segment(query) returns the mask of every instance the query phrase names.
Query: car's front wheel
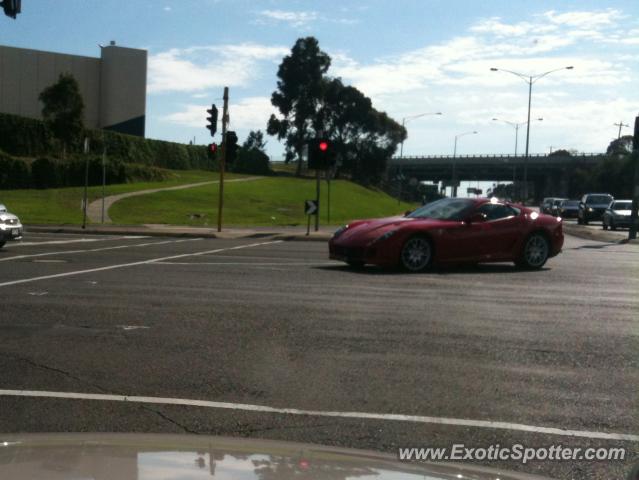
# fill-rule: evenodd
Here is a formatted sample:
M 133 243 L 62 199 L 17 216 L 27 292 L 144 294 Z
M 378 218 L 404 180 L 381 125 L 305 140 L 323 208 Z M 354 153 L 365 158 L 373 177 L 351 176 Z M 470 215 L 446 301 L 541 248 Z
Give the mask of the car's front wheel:
M 607 230 L 608 228 L 608 226 L 606 222 L 605 217 L 602 221 L 602 226 L 603 230 Z
M 421 236 L 415 236 L 408 239 L 403 246 L 400 255 L 400 263 L 403 268 L 411 272 L 419 272 L 425 270 L 431 266 L 433 258 L 433 248 L 429 239 Z
M 526 240 L 520 257 L 515 264 L 520 267 L 530 269 L 540 269 L 546 262 L 549 257 L 550 251 L 550 246 L 548 241 L 544 235 L 540 233 L 532 233 Z
M 614 221 L 612 218 L 610 221 L 610 229 L 614 231 L 618 230 L 617 229 L 616 224 L 615 226 Z
M 1 248 L 5 245 L 6 241 L 2 239 L 0 239 L 0 248 Z

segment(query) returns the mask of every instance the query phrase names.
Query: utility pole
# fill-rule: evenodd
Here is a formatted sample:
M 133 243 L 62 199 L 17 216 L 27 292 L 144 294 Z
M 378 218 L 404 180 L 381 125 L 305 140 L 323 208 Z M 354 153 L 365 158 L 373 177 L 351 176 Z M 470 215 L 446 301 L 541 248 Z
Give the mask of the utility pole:
M 224 183 L 224 175 L 225 169 L 227 148 L 226 147 L 226 138 L 227 124 L 229 120 L 228 109 L 228 87 L 224 87 L 223 102 L 222 129 L 222 150 L 221 159 L 219 167 L 220 171 L 219 178 L 219 188 L 218 211 L 218 219 L 217 232 L 222 232 L 223 199 Z
M 618 131 L 618 139 L 622 138 L 621 137 L 622 128 L 625 127 L 629 127 L 629 125 L 628 124 L 624 124 L 621 120 L 619 123 L 615 123 L 612 125 L 620 127 L 619 128 Z
M 89 169 L 89 138 L 85 137 L 84 142 L 85 166 L 85 176 L 83 198 L 83 216 L 82 229 L 86 228 L 87 221 L 88 193 Z
M 633 144 L 633 150 L 632 154 L 635 170 L 634 175 L 633 194 L 633 198 L 631 214 L 631 223 L 628 240 L 636 239 L 637 235 L 637 230 L 639 219 L 639 116 L 635 117 Z

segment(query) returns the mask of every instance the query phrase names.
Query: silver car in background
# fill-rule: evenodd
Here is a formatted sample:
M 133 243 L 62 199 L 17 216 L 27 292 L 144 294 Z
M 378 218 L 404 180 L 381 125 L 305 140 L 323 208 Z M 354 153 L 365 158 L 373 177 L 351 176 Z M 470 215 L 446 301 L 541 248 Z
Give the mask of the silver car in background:
M 23 227 L 18 217 L 13 214 L 8 212 L 6 206 L 0 203 L 0 248 L 2 248 L 7 241 L 22 240 Z
M 602 220 L 604 230 L 610 229 L 615 230 L 619 227 L 624 227 L 629 228 L 631 224 L 631 216 L 632 200 L 615 200 L 604 212 Z

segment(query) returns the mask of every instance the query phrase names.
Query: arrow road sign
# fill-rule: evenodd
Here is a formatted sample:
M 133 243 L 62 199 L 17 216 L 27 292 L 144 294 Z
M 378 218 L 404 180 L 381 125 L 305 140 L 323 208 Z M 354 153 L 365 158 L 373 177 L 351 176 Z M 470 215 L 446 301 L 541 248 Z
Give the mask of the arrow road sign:
M 305 200 L 304 206 L 305 214 L 308 215 L 316 215 L 318 211 L 318 202 L 315 200 Z

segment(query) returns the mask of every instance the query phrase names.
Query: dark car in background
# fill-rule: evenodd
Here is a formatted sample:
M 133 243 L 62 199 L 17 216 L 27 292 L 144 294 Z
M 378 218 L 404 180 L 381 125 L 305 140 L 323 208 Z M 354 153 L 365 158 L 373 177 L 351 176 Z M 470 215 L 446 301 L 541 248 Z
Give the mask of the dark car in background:
M 597 220 L 601 220 L 605 211 L 614 200 L 613 196 L 607 193 L 588 193 L 583 196 L 579 204 L 578 217 L 578 223 L 580 224 L 587 225 L 590 221 Z
M 559 207 L 559 211 L 558 215 L 564 218 L 578 218 L 579 206 L 580 200 L 565 200 L 561 202 Z
M 631 216 L 632 200 L 615 200 L 604 212 L 602 220 L 603 229 L 606 230 L 609 228 L 614 231 L 619 227 L 629 228 L 631 224 Z
M 552 208 L 556 201 L 560 201 L 564 200 L 563 198 L 555 197 L 545 197 L 540 205 L 540 212 L 543 213 L 548 214 L 552 214 Z
M 562 203 L 567 199 L 564 198 L 555 198 L 552 203 L 550 209 L 550 214 L 554 216 L 559 216 L 560 214 L 560 207 Z

